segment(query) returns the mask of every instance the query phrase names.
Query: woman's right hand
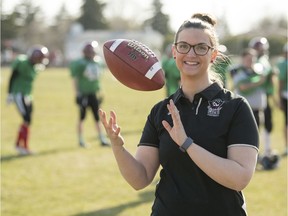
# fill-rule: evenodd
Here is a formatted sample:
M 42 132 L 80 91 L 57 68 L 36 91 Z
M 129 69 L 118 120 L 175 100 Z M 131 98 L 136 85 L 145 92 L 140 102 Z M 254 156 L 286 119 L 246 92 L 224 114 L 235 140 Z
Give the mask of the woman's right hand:
M 120 128 L 117 124 L 117 121 L 116 114 L 114 111 L 110 111 L 110 116 L 109 121 L 107 121 L 106 114 L 106 112 L 101 109 L 99 109 L 99 113 L 100 119 L 102 123 L 111 142 L 112 146 L 123 146 L 124 144 L 124 140 L 120 133 Z

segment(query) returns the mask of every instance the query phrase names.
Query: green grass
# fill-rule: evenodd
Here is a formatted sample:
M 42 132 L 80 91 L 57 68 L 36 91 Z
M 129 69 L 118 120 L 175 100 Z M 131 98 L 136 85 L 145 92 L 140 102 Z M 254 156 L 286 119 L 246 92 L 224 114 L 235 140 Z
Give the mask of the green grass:
M 149 215 L 154 195 L 154 190 L 158 175 L 150 186 L 140 191 L 135 191 L 124 181 L 119 172 L 110 148 L 100 147 L 94 126 L 91 113 L 87 117 L 85 124 L 85 137 L 91 147 L 87 149 L 82 149 L 78 147 L 76 132 L 76 121 L 78 117 L 78 111 L 74 101 L 74 94 L 72 86 L 72 82 L 67 69 L 48 69 L 40 74 L 35 83 L 34 90 L 34 107 L 33 122 L 31 127 L 30 146 L 36 155 L 25 157 L 18 157 L 14 148 L 15 137 L 21 120 L 14 105 L 5 105 L 7 84 L 10 73 L 9 69 L 3 68 L 1 72 L 1 216 L 91 216 L 145 216 Z M 145 121 L 151 107 L 165 96 L 164 89 L 153 92 L 140 92 L 129 89 L 119 84 L 108 71 L 103 78 L 103 91 L 105 98 L 102 108 L 107 111 L 112 109 L 117 112 L 119 124 L 126 142 L 126 148 L 134 153 Z M 280 168 L 272 171 L 256 171 L 251 183 L 244 191 L 250 216 L 287 216 L 287 159 L 283 158 Z M 280 152 L 284 150 L 282 127 L 283 123 L 283 118 L 279 109 L 275 107 L 275 127 L 272 138 L 274 148 Z

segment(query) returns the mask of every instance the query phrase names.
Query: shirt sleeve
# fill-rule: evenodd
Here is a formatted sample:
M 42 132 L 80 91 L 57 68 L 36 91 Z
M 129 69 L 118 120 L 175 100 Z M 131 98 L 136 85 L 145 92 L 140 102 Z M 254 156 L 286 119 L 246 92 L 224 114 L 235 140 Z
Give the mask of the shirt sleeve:
M 159 148 L 159 139 L 158 132 L 156 124 L 157 124 L 156 122 L 158 118 L 156 117 L 156 113 L 155 106 L 151 111 L 147 118 L 142 134 L 140 141 L 138 145 L 139 146 L 152 146 L 158 148 Z
M 238 101 L 236 109 L 233 120 L 231 123 L 230 128 L 228 135 L 228 148 L 229 146 L 238 145 L 249 145 L 257 149 L 258 151 L 259 143 L 259 136 L 258 127 L 251 108 L 250 107 L 246 99 L 242 97 L 241 97 L 236 100 Z

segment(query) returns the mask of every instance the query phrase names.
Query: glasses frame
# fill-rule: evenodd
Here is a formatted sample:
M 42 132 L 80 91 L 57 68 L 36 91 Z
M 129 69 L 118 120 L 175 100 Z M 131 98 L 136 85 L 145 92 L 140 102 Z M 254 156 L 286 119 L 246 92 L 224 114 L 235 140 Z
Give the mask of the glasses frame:
M 178 53 L 182 54 L 186 54 L 190 52 L 191 48 L 193 48 L 194 53 L 199 56 L 204 56 L 208 53 L 210 49 L 213 50 L 214 50 L 214 47 L 212 47 L 205 43 L 201 43 L 193 45 L 190 44 L 186 42 L 182 41 L 174 43 L 175 48 Z M 195 47 L 200 45 L 204 45 L 208 47 L 207 52 L 204 54 L 199 54 L 195 51 Z M 178 43 L 179 45 L 180 43 L 185 44 L 189 46 L 189 48 L 187 52 L 180 52 L 177 47 Z

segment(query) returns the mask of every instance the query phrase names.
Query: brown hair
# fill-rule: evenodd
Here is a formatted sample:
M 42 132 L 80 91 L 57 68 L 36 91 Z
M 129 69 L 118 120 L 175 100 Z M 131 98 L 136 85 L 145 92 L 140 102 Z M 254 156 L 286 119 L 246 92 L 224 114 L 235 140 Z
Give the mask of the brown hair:
M 204 13 L 197 13 L 193 15 L 192 15 L 190 19 L 184 21 L 182 25 L 181 25 L 176 33 L 174 41 L 176 43 L 178 39 L 179 33 L 183 30 L 189 28 L 193 28 L 207 30 L 209 34 L 211 44 L 216 50 L 219 44 L 218 39 L 218 37 L 214 28 L 214 27 L 216 24 L 216 19 L 212 16 L 208 14 Z

